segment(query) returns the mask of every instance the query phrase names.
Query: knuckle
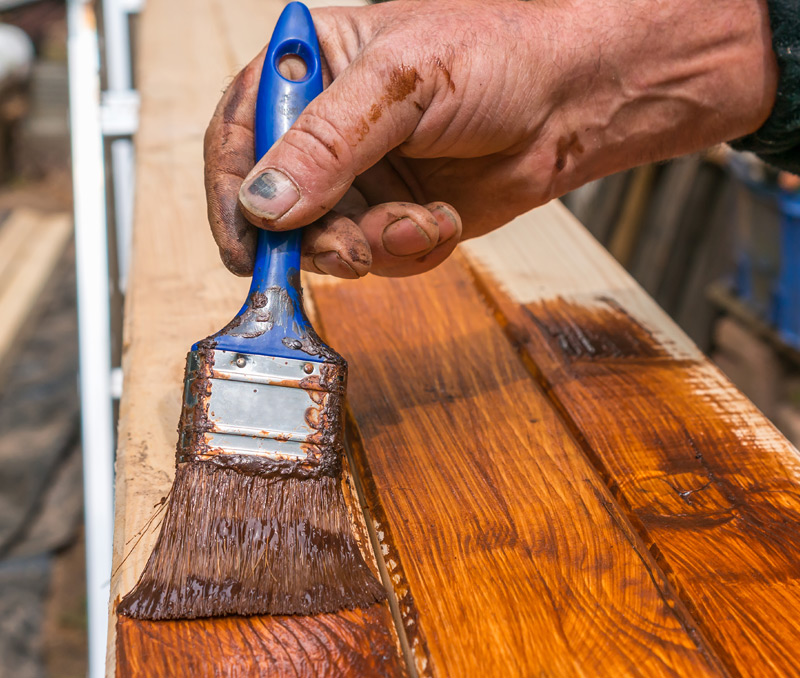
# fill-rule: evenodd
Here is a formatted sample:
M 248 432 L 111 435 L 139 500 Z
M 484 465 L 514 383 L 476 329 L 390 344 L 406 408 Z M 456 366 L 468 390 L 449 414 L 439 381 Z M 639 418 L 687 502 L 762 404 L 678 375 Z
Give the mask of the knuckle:
M 307 161 L 327 172 L 351 172 L 353 157 L 352 149 L 345 136 L 336 126 L 326 118 L 307 110 L 296 122 L 284 137 L 284 142 L 299 151 Z

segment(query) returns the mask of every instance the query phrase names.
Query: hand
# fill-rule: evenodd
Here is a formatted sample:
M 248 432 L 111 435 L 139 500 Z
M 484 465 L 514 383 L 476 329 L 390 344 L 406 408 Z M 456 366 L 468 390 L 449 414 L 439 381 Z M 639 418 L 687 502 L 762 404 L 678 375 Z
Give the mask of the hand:
M 252 272 L 257 227 L 280 231 L 305 226 L 302 261 L 304 269 L 352 278 L 370 273 L 398 276 L 424 272 L 442 262 L 461 240 L 491 231 L 526 211 L 589 181 L 625 168 L 686 153 L 755 131 L 767 116 L 774 100 L 777 75 L 764 0 L 607 0 L 532 2 L 513 0 L 397 0 L 381 5 L 314 10 L 327 90 L 310 104 L 293 126 L 254 167 L 252 121 L 263 52 L 241 71 L 220 101 L 205 138 L 206 186 L 211 227 L 226 267 L 244 276 Z

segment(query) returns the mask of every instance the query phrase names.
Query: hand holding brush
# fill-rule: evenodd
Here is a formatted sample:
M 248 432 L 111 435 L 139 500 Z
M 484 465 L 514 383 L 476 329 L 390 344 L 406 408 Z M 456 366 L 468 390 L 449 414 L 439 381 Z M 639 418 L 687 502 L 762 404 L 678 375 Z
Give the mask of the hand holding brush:
M 274 233 L 260 229 L 252 284 L 245 305 L 224 329 L 194 345 L 188 355 L 177 454 L 176 476 L 157 543 L 135 588 L 119 603 L 118 612 L 136 618 L 156 620 L 255 614 L 313 614 L 370 605 L 385 598 L 385 592 L 366 565 L 355 541 L 341 487 L 343 441 L 342 412 L 347 373 L 345 360 L 321 341 L 305 315 L 299 281 L 301 231 Z M 310 14 L 304 5 L 293 1 L 281 14 L 267 51 L 260 80 L 255 119 L 255 156 L 260 159 L 322 88 L 319 48 Z M 279 61 L 294 54 L 306 64 L 305 76 L 289 81 L 278 70 Z

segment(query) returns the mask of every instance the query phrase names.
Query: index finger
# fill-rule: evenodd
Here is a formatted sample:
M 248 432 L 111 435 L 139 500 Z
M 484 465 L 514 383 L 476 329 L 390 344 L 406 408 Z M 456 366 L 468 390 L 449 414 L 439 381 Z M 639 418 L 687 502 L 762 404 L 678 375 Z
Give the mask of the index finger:
M 256 242 L 256 230 L 245 218 L 238 207 L 238 193 L 243 180 L 255 163 L 253 126 L 257 86 L 265 49 L 236 76 L 219 101 L 205 134 L 204 141 L 204 173 L 208 218 L 212 233 L 225 266 L 235 274 L 244 276 L 252 274 Z

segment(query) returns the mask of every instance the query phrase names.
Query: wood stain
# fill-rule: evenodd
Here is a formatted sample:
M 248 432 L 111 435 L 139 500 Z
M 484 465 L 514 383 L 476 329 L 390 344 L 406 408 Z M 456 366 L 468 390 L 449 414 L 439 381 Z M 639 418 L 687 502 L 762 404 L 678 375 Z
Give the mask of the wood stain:
M 761 677 L 767 664 L 781 675 L 793 675 L 798 668 L 796 655 L 787 651 L 800 631 L 800 564 L 796 556 L 800 549 L 800 459 L 794 449 L 762 414 L 709 361 L 676 359 L 645 328 L 615 303 L 600 297 L 591 305 L 554 300 L 522 306 L 510 301 L 488 277 L 480 282 L 514 341 L 621 505 L 718 655 L 734 675 Z
M 121 678 L 216 678 L 223 675 L 227 678 L 316 678 L 320 676 L 374 676 L 378 678 L 402 678 L 407 675 L 398 658 L 393 636 L 389 631 L 391 618 L 384 604 L 369 608 L 325 615 L 283 617 L 277 616 L 233 617 L 187 621 L 152 622 L 119 617 L 117 623 L 116 676 Z

